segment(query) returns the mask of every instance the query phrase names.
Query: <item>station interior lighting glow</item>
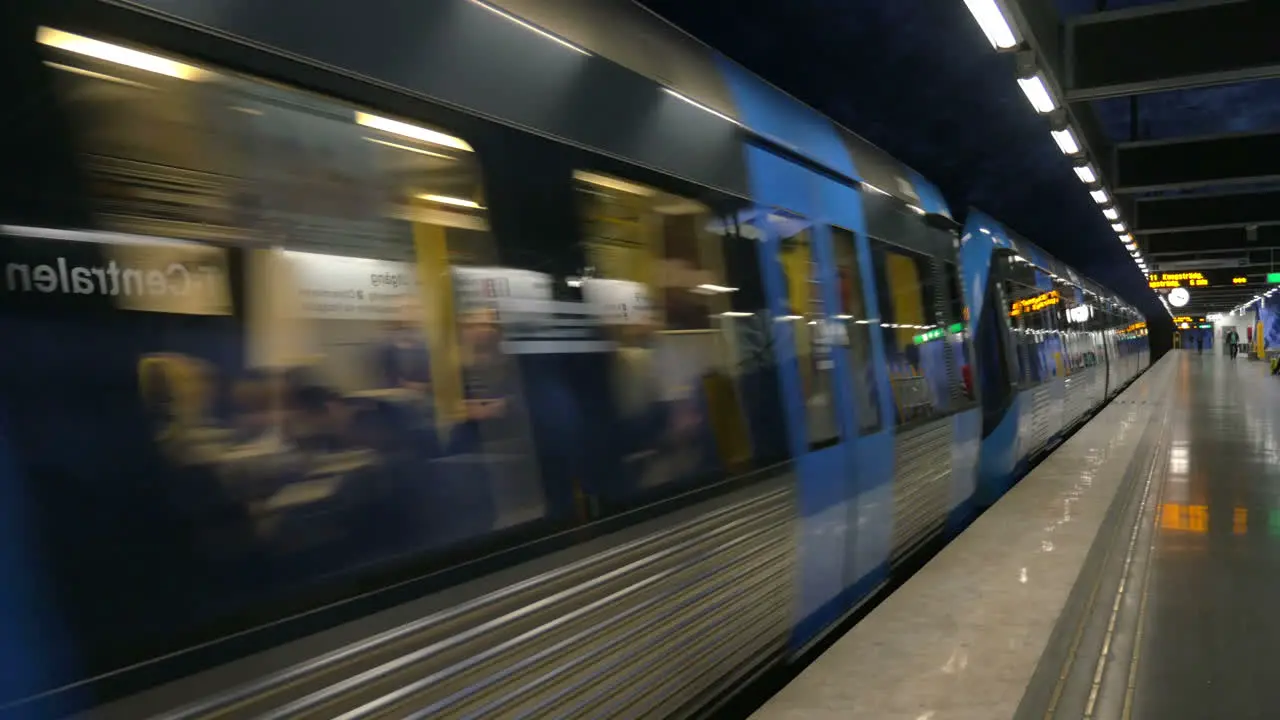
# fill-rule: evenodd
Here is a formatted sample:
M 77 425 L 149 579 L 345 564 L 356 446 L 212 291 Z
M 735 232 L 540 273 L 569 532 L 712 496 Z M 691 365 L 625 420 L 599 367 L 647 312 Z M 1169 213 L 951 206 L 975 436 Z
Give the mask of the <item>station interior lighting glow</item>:
M 1120 233 L 1124 233 L 1126 229 L 1125 225 L 1122 222 L 1112 223 L 1112 228 L 1115 232 Z
M 1102 189 L 1100 189 L 1089 192 L 1096 204 L 1104 205 L 1109 202 L 1109 197 L 1106 191 Z
M 1119 219 L 1118 211 L 1114 208 L 1107 208 L 1103 210 L 1104 217 L 1109 220 L 1115 221 Z

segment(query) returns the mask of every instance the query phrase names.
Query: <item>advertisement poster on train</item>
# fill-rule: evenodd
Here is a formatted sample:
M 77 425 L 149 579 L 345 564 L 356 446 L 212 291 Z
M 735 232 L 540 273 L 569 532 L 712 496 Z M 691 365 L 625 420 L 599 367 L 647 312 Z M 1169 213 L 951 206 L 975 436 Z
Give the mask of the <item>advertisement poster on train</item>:
M 355 320 L 397 320 L 406 304 L 414 302 L 419 291 L 414 264 L 360 257 L 349 257 L 306 252 L 288 251 L 282 254 L 293 276 L 298 296 L 298 306 L 303 317 L 316 319 Z

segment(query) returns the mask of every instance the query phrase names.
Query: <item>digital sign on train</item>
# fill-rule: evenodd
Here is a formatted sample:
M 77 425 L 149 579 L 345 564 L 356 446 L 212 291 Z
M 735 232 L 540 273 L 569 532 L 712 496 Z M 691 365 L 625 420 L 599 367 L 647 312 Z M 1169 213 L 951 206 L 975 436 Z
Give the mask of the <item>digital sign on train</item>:
M 1153 289 L 1169 289 L 1181 287 L 1204 287 L 1210 284 L 1203 274 L 1199 272 L 1182 272 L 1180 273 L 1154 273 L 1148 276 L 1149 287 Z

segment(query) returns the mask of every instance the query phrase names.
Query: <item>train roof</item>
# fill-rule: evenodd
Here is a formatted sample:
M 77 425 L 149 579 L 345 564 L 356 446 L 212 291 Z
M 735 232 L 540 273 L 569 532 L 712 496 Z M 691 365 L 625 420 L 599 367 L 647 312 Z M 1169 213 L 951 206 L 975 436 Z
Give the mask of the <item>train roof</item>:
M 1085 276 L 984 212 L 970 207 L 963 230 L 966 239 L 975 232 L 989 236 L 996 247 L 1007 249 L 1039 268 L 1115 305 L 1140 315 L 1140 311 L 1122 300 L 1113 291 Z
M 357 4 L 344 0 L 92 0 L 97 3 L 143 11 L 437 101 L 658 169 L 699 183 L 745 196 L 750 195 L 741 149 L 743 132 L 763 138 L 831 171 L 864 183 L 928 212 L 952 217 L 939 190 L 925 178 L 872 144 L 770 84 L 631 0 L 418 0 L 363 0 Z

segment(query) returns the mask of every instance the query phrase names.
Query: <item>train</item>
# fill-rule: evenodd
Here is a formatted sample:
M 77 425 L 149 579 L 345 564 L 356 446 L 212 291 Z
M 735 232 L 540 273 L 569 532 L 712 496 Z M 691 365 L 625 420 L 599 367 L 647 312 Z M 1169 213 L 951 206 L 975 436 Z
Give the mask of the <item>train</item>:
M 794 661 L 1009 490 L 1026 470 L 1150 365 L 1145 324 L 1139 311 L 976 208 L 953 212 L 936 186 L 886 153 L 627 0 L 272 1 L 71 0 L 11 3 L 4 29 L 5 94 L 16 101 L 2 140 L 11 183 L 0 198 L 0 529 L 1 709 L 9 717 L 652 717 L 704 715 L 762 673 Z

